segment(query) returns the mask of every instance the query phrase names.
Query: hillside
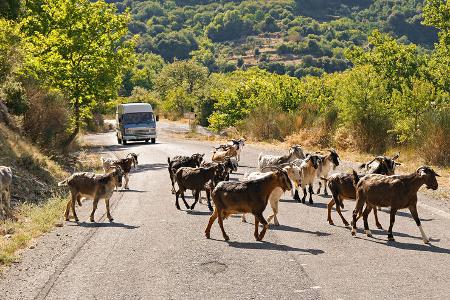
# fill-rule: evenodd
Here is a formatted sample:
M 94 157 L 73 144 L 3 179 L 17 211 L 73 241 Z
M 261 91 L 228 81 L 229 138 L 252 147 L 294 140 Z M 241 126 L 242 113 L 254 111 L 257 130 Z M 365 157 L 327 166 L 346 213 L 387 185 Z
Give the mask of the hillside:
M 370 32 L 376 29 L 391 34 L 403 43 L 416 43 L 423 49 L 430 49 L 437 40 L 436 30 L 421 24 L 423 0 L 328 0 L 285 0 L 267 1 L 257 0 L 235 1 L 158 1 L 108 0 L 116 3 L 120 12 L 130 8 L 133 20 L 129 25 L 130 34 L 140 34 L 138 51 L 144 53 L 152 52 L 160 55 L 167 61 L 193 57 L 213 71 L 231 71 L 237 68 L 257 65 L 272 72 L 299 77 L 309 74 L 316 75 L 326 72 L 342 71 L 351 65 L 344 57 L 343 50 L 354 45 L 364 45 Z

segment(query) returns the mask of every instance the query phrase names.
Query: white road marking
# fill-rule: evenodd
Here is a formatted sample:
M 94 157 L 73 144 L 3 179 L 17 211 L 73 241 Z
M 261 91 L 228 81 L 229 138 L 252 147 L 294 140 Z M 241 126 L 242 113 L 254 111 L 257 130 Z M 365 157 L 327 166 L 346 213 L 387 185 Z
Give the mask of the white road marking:
M 312 286 L 314 287 L 310 287 L 310 289 L 321 289 L 321 286 Z

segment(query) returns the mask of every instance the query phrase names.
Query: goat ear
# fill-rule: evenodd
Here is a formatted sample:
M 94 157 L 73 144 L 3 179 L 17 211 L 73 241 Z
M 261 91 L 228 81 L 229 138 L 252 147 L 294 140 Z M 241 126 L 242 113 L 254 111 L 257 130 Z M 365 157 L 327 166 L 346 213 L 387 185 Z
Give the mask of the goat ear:
M 399 166 L 403 164 L 396 162 L 395 161 L 395 165 Z

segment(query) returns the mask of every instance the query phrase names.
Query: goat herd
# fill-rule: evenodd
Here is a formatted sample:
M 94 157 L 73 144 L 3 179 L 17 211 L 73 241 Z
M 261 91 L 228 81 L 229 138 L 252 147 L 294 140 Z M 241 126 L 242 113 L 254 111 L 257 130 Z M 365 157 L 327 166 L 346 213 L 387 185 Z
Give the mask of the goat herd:
M 277 217 L 279 200 L 286 191 L 291 190 L 293 199 L 304 204 L 309 193 L 309 203 L 313 204 L 313 182 L 318 179 L 319 187 L 315 193 L 319 194 L 324 184 L 324 195 L 328 194 L 327 185 L 333 196 L 327 206 L 327 220 L 332 226 L 331 210 L 334 205 L 345 226 L 350 225 L 342 214 L 343 200 L 347 199 L 356 200 L 356 205 L 352 217 L 352 235 L 356 235 L 356 222 L 362 215 L 364 223 L 364 229 L 367 236 L 371 236 L 367 221 L 369 213 L 373 211 L 377 228 L 382 228 L 377 217 L 377 208 L 390 206 L 390 225 L 388 231 L 388 240 L 394 240 L 392 230 L 397 210 L 408 208 L 420 230 L 424 243 L 430 243 L 421 226 L 417 211 L 417 191 L 423 185 L 434 190 L 438 188 L 437 173 L 428 166 L 421 166 L 414 173 L 405 175 L 394 175 L 398 157 L 378 156 L 360 167 L 366 169 L 366 174 L 348 173 L 336 173 L 329 176 L 330 171 L 339 165 L 340 159 L 335 149 L 330 149 L 327 155 L 317 153 L 307 153 L 298 145 L 292 146 L 287 154 L 282 156 L 266 155 L 260 154 L 258 158 L 258 172 L 246 173 L 241 181 L 229 181 L 230 173 L 237 171 L 241 152 L 245 144 L 245 139 L 231 141 L 214 149 L 211 162 L 204 162 L 204 154 L 194 154 L 190 156 L 176 156 L 168 159 L 168 167 L 176 208 L 180 210 L 179 201 L 180 195 L 187 209 L 194 209 L 202 191 L 206 192 L 207 204 L 212 213 L 204 234 L 209 238 L 212 225 L 217 218 L 224 240 L 230 240 L 223 227 L 223 219 L 233 214 L 242 214 L 242 221 L 246 221 L 245 214 L 250 213 L 254 215 L 255 221 L 254 235 L 257 241 L 262 240 L 268 227 L 268 223 L 273 219 L 274 225 L 279 225 Z M 87 172 L 77 172 L 57 185 L 68 187 L 72 195 L 66 206 L 65 219 L 70 220 L 69 211 L 72 210 L 73 219 L 78 220 L 74 204 L 82 205 L 81 198 L 93 199 L 93 207 L 89 220 L 94 223 L 94 215 L 100 198 L 105 200 L 108 220 L 113 221 L 110 211 L 109 201 L 115 189 L 122 186 L 122 177 L 126 178 L 124 189 L 128 189 L 129 175 L 133 166 L 138 165 L 138 155 L 130 152 L 125 158 L 116 160 L 101 158 L 105 174 L 98 174 Z M 0 209 L 9 214 L 10 189 L 12 173 L 10 168 L 0 166 Z M 191 206 L 186 202 L 184 192 L 191 189 L 195 199 Z M 269 202 L 273 213 L 266 220 L 262 214 Z M 300 187 L 303 191 L 303 197 L 298 196 Z M 259 222 L 264 226 L 259 233 Z M 211 197 L 214 204 L 214 210 L 211 201 Z

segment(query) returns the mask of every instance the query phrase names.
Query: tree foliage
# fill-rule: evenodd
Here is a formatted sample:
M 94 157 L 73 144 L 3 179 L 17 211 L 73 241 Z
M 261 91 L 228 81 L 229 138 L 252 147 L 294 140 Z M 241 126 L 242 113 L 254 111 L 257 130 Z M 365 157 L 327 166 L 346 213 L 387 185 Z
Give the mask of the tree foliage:
M 42 0 L 25 2 L 25 12 L 26 16 L 21 23 L 22 30 L 26 36 L 27 70 L 37 78 L 44 81 L 48 86 L 61 90 L 70 100 L 73 110 L 73 131 L 67 142 L 70 143 L 79 131 L 82 119 L 89 118 L 93 107 L 98 103 L 112 98 L 116 96 L 118 88 L 121 84 L 123 70 L 130 64 L 133 58 L 133 41 L 125 41 L 124 38 L 127 33 L 127 23 L 130 17 L 125 14 L 118 14 L 114 5 L 107 4 L 103 1 L 91 2 L 87 0 Z

